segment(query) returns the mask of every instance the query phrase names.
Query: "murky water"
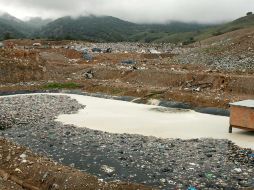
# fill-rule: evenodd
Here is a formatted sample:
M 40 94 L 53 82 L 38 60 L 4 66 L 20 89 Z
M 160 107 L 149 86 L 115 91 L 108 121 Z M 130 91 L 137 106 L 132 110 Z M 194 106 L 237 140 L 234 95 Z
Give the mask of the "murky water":
M 67 115 L 61 115 L 56 119 L 66 124 L 72 124 L 78 127 L 85 127 L 96 130 L 99 130 L 112 133 L 120 133 L 139 134 L 148 136 L 152 136 L 164 138 L 179 138 L 184 139 L 203 138 L 229 139 L 242 147 L 250 148 L 254 149 L 254 133 L 245 131 L 244 130 L 234 129 L 232 134 L 228 134 L 229 121 L 229 117 L 211 115 L 198 113 L 190 110 L 169 109 L 156 106 L 136 104 L 135 103 L 91 97 L 79 95 L 67 95 L 77 100 L 81 104 L 86 105 L 86 109 L 80 110 L 77 114 Z

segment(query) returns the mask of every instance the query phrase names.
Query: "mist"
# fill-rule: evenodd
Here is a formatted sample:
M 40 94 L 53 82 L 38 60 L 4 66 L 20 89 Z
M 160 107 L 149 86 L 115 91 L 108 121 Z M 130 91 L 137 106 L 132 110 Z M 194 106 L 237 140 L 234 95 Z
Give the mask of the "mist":
M 45 0 L 41 1 L 37 0 L 0 0 L 0 12 L 7 12 L 21 19 L 26 20 L 31 17 L 53 18 L 54 19 L 65 16 L 71 16 L 73 17 L 90 15 L 91 14 L 99 16 L 107 15 L 116 17 L 133 22 L 140 23 L 163 23 L 171 21 L 193 22 L 202 23 L 215 23 L 233 20 L 245 15 L 248 12 L 254 10 L 254 0 L 75 0 L 71 1 L 67 0 Z

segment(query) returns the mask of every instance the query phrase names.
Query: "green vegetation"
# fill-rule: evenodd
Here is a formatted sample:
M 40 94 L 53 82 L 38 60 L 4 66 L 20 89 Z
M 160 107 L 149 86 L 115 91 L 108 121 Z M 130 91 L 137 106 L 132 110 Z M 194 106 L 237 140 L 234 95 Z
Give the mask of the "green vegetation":
M 196 42 L 193 37 L 191 37 L 182 43 L 184 44 L 182 45 L 188 45 L 193 43 Z
M 13 38 L 22 38 L 26 35 L 23 34 L 13 27 L 6 23 L 1 21 L 1 18 L 0 21 L 0 40 L 8 39 Z
M 80 84 L 69 82 L 71 83 L 50 83 L 43 86 L 43 89 L 76 89 L 82 87 Z
M 35 36 L 35 32 L 43 26 L 44 26 L 50 22 L 52 20 L 43 20 L 39 18 L 35 18 L 30 20 L 30 21 L 25 22 L 14 17 L 6 13 L 0 16 L 0 40 L 8 39 L 13 38 L 32 38 Z M 6 37 L 7 33 L 9 36 Z
M 119 42 L 123 41 L 140 42 L 151 42 L 160 43 L 162 42 L 190 44 L 214 36 L 221 35 L 225 33 L 244 28 L 253 27 L 254 25 L 254 15 L 249 11 L 246 16 L 229 23 L 217 25 L 208 25 L 193 23 L 174 22 L 163 24 L 137 24 L 118 19 L 118 18 L 107 16 L 102 17 L 92 16 L 81 17 L 74 19 L 70 17 L 64 17 L 53 21 L 49 20 L 43 20 L 38 17 L 26 22 L 19 20 L 7 14 L 0 16 L 0 40 L 11 38 L 36 38 L 34 37 L 56 40 L 83 40 L 95 42 Z
M 123 92 L 122 89 L 117 88 L 113 88 L 111 91 L 112 94 L 114 95 L 118 95 Z
M 176 42 L 183 41 L 187 40 L 190 36 L 185 37 L 185 35 L 181 35 L 180 39 L 174 39 L 175 34 L 181 34 L 187 32 L 196 32 L 210 26 L 200 24 L 190 23 L 174 22 L 166 24 L 137 24 L 118 19 L 110 16 L 104 17 L 88 16 L 86 17 L 80 17 L 76 19 L 69 17 L 64 17 L 56 20 L 47 25 L 41 29 L 38 33 L 41 37 L 57 40 L 66 39 L 72 39 L 92 41 L 99 42 L 117 42 L 126 41 L 153 42 L 165 42 L 164 39 L 168 42 Z
M 12 39 L 11 33 L 10 32 L 6 32 L 4 35 L 4 40 Z

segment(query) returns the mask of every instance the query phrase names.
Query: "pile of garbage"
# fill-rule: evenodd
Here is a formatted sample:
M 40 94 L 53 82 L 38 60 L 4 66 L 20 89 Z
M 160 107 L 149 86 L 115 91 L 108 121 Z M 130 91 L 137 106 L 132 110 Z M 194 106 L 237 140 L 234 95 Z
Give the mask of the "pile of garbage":
M 84 51 L 84 50 L 88 51 L 92 53 L 153 53 L 151 54 L 165 53 L 172 52 L 175 46 L 175 45 L 168 43 L 159 44 L 145 43 L 130 43 L 126 42 L 116 43 L 75 43 L 71 42 L 71 43 L 65 46 L 65 48 L 72 49 L 74 49 L 78 51 Z

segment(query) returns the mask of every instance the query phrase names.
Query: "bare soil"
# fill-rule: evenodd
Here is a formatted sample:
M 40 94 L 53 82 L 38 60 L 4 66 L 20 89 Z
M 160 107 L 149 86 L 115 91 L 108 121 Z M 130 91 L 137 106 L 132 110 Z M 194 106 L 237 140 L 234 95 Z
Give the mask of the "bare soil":
M 161 56 L 151 54 L 127 53 L 93 54 L 93 61 L 88 62 L 83 59 L 81 53 L 74 50 L 60 48 L 58 49 L 34 49 L 30 50 L 10 49 L 0 50 L 0 70 L 1 74 L 0 83 L 0 91 L 33 90 L 42 88 L 43 84 L 51 82 L 57 82 L 61 83 L 70 82 L 74 82 L 80 84 L 82 90 L 89 92 L 100 92 L 115 95 L 128 95 L 145 98 L 153 98 L 178 101 L 188 103 L 194 106 L 227 108 L 229 102 L 235 101 L 248 98 L 253 98 L 254 92 L 253 74 L 219 71 L 200 64 L 175 64 L 174 59 L 175 55 L 169 54 Z M 133 65 L 121 64 L 125 60 L 135 60 L 137 63 L 133 69 Z M 93 71 L 93 79 L 88 79 L 83 75 L 88 71 Z

